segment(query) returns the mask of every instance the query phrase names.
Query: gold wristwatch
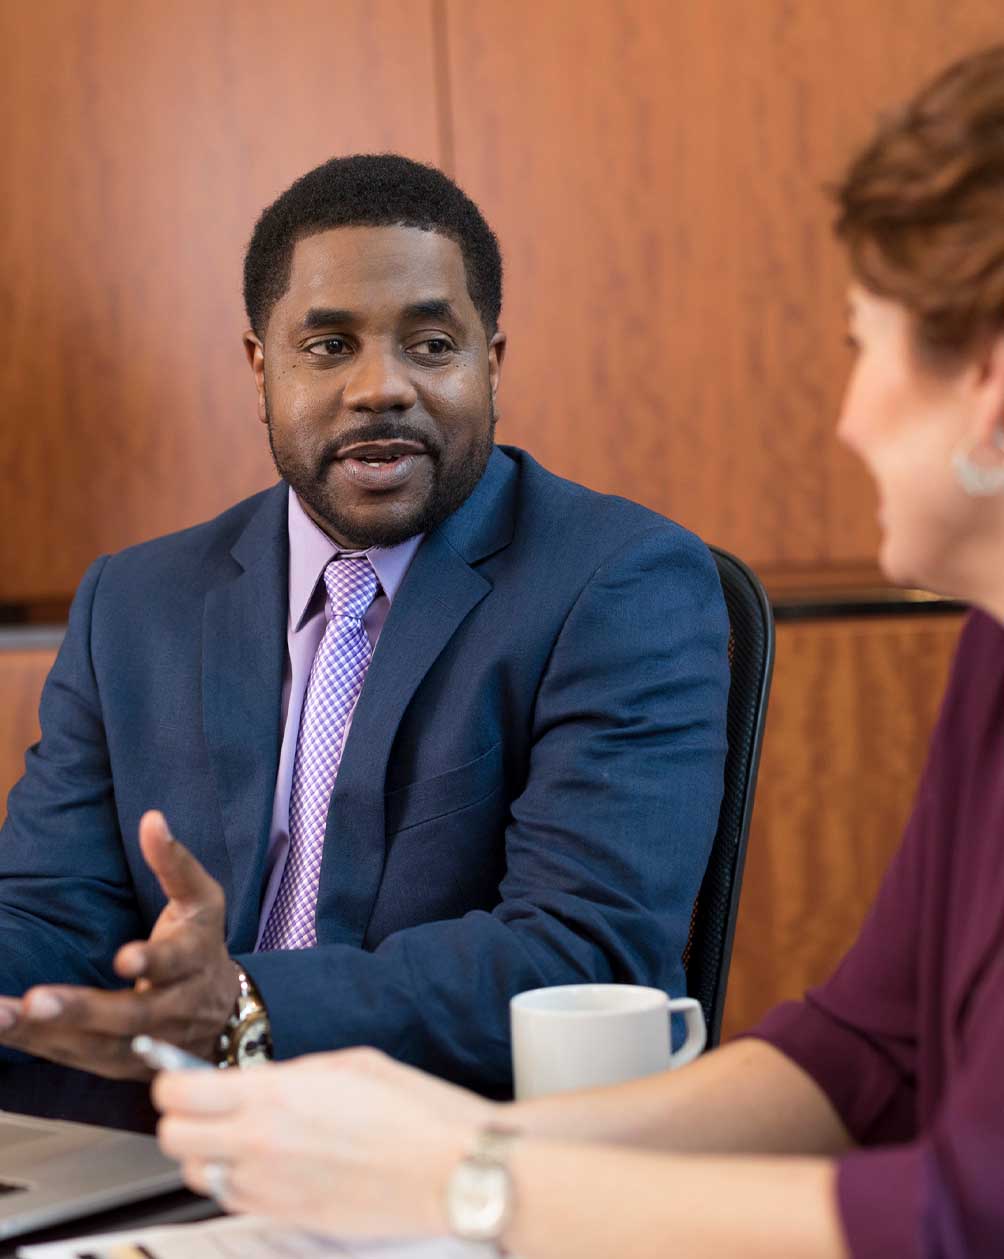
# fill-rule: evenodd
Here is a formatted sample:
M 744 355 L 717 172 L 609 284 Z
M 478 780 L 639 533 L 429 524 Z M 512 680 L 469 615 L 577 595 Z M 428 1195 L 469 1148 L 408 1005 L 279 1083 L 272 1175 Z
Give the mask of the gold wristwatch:
M 273 1057 L 270 1024 L 267 1009 L 254 983 L 242 968 L 235 963 L 239 985 L 239 993 L 234 1008 L 217 1041 L 215 1051 L 215 1063 L 221 1067 L 248 1067 L 270 1061 Z

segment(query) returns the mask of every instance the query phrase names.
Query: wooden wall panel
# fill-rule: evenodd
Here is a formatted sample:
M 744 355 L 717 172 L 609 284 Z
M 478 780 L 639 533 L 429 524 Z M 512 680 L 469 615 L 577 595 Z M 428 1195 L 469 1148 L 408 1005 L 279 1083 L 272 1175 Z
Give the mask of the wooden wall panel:
M 43 684 L 55 657 L 55 649 L 27 649 L 23 650 L 0 650 L 0 824 L 6 815 L 7 794 L 24 769 L 24 752 L 39 737 L 38 704 Z
M 508 271 L 504 323 L 510 335 L 499 438 L 525 444 L 550 466 L 589 484 L 643 500 L 781 577 L 870 571 L 877 539 L 870 486 L 831 434 L 847 362 L 841 327 L 845 273 L 822 192 L 875 119 L 947 59 L 1004 35 L 1000 0 L 841 0 L 841 4 L 760 0 L 510 0 L 504 7 L 459 0 L 282 0 L 50 0 L 50 4 L 0 3 L 0 105 L 7 141 L 0 182 L 0 293 L 6 317 L 0 384 L 5 405 L 0 461 L 0 602 L 66 596 L 93 555 L 205 518 L 272 479 L 241 349 L 240 257 L 258 211 L 297 175 L 335 152 L 394 148 L 446 166 L 480 202 L 501 237 Z M 783 627 L 726 1022 L 733 1031 L 823 976 L 850 941 L 904 823 L 957 625 L 934 619 Z M 20 770 L 49 654 L 0 653 L 0 806 Z
M 725 1036 L 749 1026 L 779 1000 L 800 996 L 808 986 L 822 981 L 852 942 L 908 819 L 962 618 L 944 615 L 779 625 L 776 664 L 724 1022 Z
M 432 0 L 281 0 L 51 0 L 47 4 L 0 3 L 0 46 L 4 51 L 0 114 L 4 120 L 4 160 L 0 169 L 0 288 L 5 334 L 0 369 L 4 438 L 0 451 L 0 602 L 67 594 L 95 554 L 204 519 L 271 481 L 272 471 L 240 340 L 245 324 L 240 296 L 242 252 L 260 210 L 299 174 L 336 153 L 394 148 L 425 160 L 440 160 Z
M 871 487 L 853 459 L 838 447 L 832 431 L 848 359 L 843 330 L 844 272 L 822 189 L 869 133 L 879 110 L 890 107 L 951 57 L 1004 36 L 1000 0 L 842 0 L 838 3 L 782 0 L 512 0 L 501 6 L 446 0 L 457 177 L 481 203 L 501 236 L 508 269 L 504 322 L 511 340 L 501 401 L 500 439 L 524 443 L 552 467 L 591 485 L 641 499 L 766 569 L 872 560 L 877 538 Z

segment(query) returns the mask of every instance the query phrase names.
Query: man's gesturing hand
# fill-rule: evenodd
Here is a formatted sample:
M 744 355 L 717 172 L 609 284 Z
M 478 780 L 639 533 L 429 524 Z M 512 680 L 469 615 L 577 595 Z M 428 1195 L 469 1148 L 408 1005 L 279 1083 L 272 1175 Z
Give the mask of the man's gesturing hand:
M 239 990 L 236 967 L 228 956 L 224 941 L 224 896 L 221 888 L 182 845 L 174 840 L 161 813 L 152 811 L 141 818 L 139 834 L 141 851 L 169 900 L 148 939 L 123 945 L 113 961 L 117 975 L 136 981 L 131 989 L 108 991 L 68 985 L 34 987 L 19 1000 L 0 996 L 0 1042 L 65 1065 L 116 1078 L 148 1078 L 150 1073 L 129 1050 L 134 1035 L 144 1032 L 176 1044 L 201 1057 L 210 1057 L 216 1040 L 233 1009 Z

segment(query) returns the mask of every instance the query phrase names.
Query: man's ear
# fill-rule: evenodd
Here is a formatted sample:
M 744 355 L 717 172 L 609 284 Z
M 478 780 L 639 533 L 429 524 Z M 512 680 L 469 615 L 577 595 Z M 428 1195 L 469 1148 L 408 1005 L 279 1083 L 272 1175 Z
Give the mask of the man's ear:
M 243 342 L 250 367 L 254 378 L 258 399 L 258 417 L 261 423 L 267 423 L 264 366 L 264 352 L 262 343 L 253 330 L 249 329 L 243 334 Z
M 498 330 L 490 340 L 488 346 L 489 380 L 493 404 L 497 403 L 497 396 L 500 384 L 502 368 L 507 342 L 506 334 Z

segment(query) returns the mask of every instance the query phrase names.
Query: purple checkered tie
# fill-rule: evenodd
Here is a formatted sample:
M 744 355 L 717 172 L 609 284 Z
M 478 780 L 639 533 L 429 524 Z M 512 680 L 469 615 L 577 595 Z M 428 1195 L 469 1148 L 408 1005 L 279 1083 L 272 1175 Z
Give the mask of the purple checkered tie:
M 345 728 L 362 687 L 372 651 L 362 620 L 379 587 L 375 573 L 366 557 L 331 560 L 323 572 L 332 614 L 311 667 L 298 734 L 289 809 L 289 850 L 280 885 L 261 940 L 260 950 L 307 948 L 316 944 L 316 903 L 328 808 L 338 770 Z

